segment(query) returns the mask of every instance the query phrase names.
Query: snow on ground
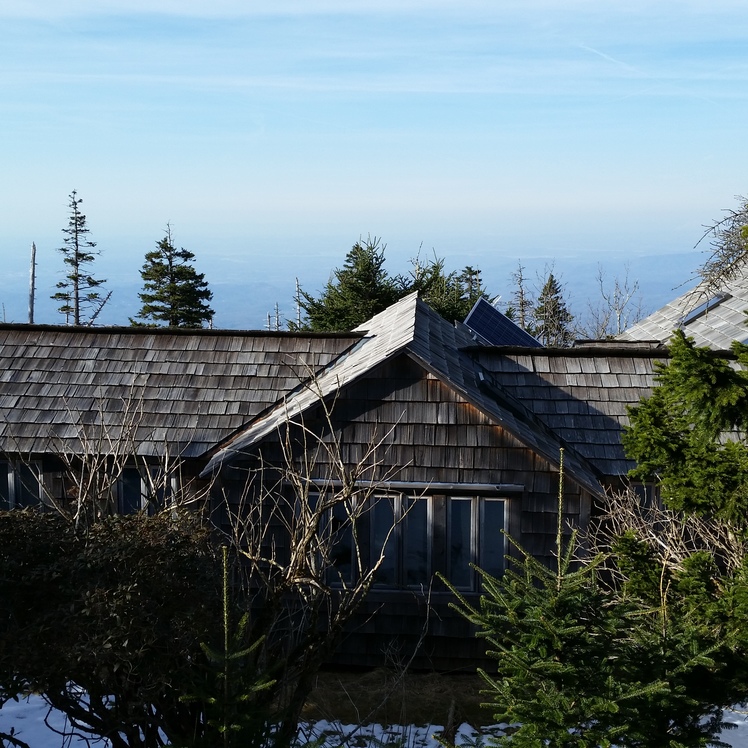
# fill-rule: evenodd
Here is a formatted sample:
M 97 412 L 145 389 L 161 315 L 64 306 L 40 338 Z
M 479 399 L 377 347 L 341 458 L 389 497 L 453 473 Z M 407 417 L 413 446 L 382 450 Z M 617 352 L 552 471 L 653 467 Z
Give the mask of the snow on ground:
M 441 732 L 443 726 L 390 726 L 372 725 L 361 727 L 321 721 L 301 728 L 299 734 L 299 744 L 303 747 L 313 740 L 318 748 L 335 748 L 343 743 L 351 748 L 441 748 L 433 734 Z M 66 719 L 60 712 L 50 711 L 40 697 L 31 696 L 18 702 L 9 701 L 0 710 L 0 732 L 10 733 L 12 727 L 17 736 L 32 748 L 86 748 L 86 741 L 78 737 L 65 736 L 67 725 Z M 748 713 L 729 711 L 725 713 L 725 721 L 736 726 L 722 732 L 722 740 L 735 748 L 748 748 Z M 502 726 L 494 726 L 479 733 L 464 723 L 458 730 L 455 739 L 456 745 L 468 748 L 478 748 L 486 744 L 488 735 L 499 734 Z M 106 747 L 104 741 L 100 741 L 97 746 Z

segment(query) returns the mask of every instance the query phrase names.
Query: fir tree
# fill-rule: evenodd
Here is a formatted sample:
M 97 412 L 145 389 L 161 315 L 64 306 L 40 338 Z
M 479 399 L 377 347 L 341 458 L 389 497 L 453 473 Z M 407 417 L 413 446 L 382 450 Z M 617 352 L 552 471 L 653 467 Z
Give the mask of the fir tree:
M 317 332 L 336 331 L 348 331 L 385 309 L 407 293 L 397 281 L 389 275 L 384 267 L 386 245 L 381 245 L 379 239 L 375 237 L 357 242 L 347 254 L 343 267 L 335 270 L 320 296 L 316 298 L 303 290 L 299 291 L 297 302 L 306 315 L 306 321 L 300 328 Z
M 512 733 L 496 740 L 497 745 L 515 748 L 548 748 L 609 747 L 649 748 L 656 745 L 677 748 L 722 745 L 715 738 L 722 727 L 721 708 L 712 701 L 708 688 L 697 689 L 715 666 L 713 655 L 722 643 L 705 634 L 696 612 L 678 606 L 668 586 L 644 589 L 635 579 L 619 590 L 610 585 L 610 570 L 617 558 L 606 552 L 582 561 L 575 531 L 565 540 L 561 523 L 563 500 L 563 461 L 559 481 L 555 569 L 543 565 L 512 540 L 517 552 L 503 578 L 496 579 L 481 571 L 483 591 L 478 608 L 453 589 L 459 601 L 455 607 L 472 622 L 488 645 L 488 655 L 495 660 L 495 672 L 479 671 L 486 683 L 487 706 L 495 720 L 516 726 Z M 703 571 L 688 577 L 696 594 L 696 580 L 704 578 Z M 685 579 L 673 577 L 673 585 L 683 584 Z M 656 573 L 650 579 L 661 581 Z
M 463 320 L 479 297 L 485 295 L 480 270 L 467 266 L 461 271 L 446 272 L 444 259 L 436 257 L 425 263 L 417 256 L 411 260 L 412 269 L 408 275 L 391 276 L 384 267 L 386 246 L 375 237 L 356 243 L 346 256 L 343 267 L 334 270 L 322 293 L 316 297 L 298 288 L 296 298 L 299 309 L 299 322 L 289 324 L 292 330 L 308 330 L 321 332 L 350 330 L 414 291 L 433 309 L 448 321 Z M 307 319 L 301 321 L 302 309 Z
M 95 321 L 111 294 L 102 297 L 101 288 L 106 281 L 94 278 L 87 268 L 93 263 L 98 252 L 93 252 L 97 244 L 88 238 L 89 230 L 86 223 L 86 217 L 79 209 L 82 199 L 77 198 L 77 193 L 74 189 L 69 196 L 70 215 L 67 228 L 62 230 L 65 235 L 64 245 L 57 250 L 62 254 L 67 271 L 64 279 L 56 284 L 57 292 L 50 297 L 61 304 L 57 310 L 65 316 L 66 324 L 79 325 L 85 324 L 90 325 Z
M 207 303 L 213 298 L 202 273 L 197 273 L 192 265 L 195 255 L 183 248 L 177 249 L 173 246 L 170 226 L 167 225 L 167 232 L 164 238 L 158 242 L 156 250 L 147 253 L 141 273 L 145 289 L 138 295 L 143 305 L 136 319 L 130 319 L 132 325 L 148 324 L 155 327 L 161 323 L 168 327 L 199 328 L 212 323 L 214 312 Z
M 402 284 L 405 293 L 418 291 L 420 297 L 435 311 L 448 321 L 463 321 L 479 298 L 487 294 L 482 281 L 480 270 L 467 265 L 462 271 L 445 272 L 445 259 L 436 257 L 426 264 L 421 264 L 420 258 L 417 257 L 410 261 L 413 266 L 410 279 L 403 279 Z
M 573 317 L 569 311 L 563 296 L 563 291 L 560 283 L 551 271 L 545 282 L 538 297 L 534 312 L 535 328 L 533 333 L 545 346 L 564 347 L 569 346 L 573 341 L 573 334 L 571 328 Z
M 274 711 L 273 704 L 277 695 L 269 689 L 276 683 L 267 673 L 276 667 L 278 663 L 266 663 L 265 667 L 259 662 L 264 636 L 253 642 L 248 641 L 250 613 L 244 612 L 236 625 L 231 617 L 233 609 L 229 581 L 228 548 L 222 546 L 223 585 L 222 595 L 223 609 L 222 623 L 223 633 L 223 644 L 221 648 L 214 648 L 205 643 L 200 644 L 207 662 L 200 668 L 204 681 L 199 683 L 197 691 L 184 697 L 184 702 L 201 702 L 205 714 L 204 735 L 193 743 L 192 748 L 221 745 L 225 748 L 271 745 Z
M 643 481 L 657 477 L 663 500 L 669 508 L 728 522 L 743 535 L 748 534 L 748 447 L 743 436 L 748 429 L 748 373 L 705 348 L 698 348 L 680 331 L 675 331 L 670 346 L 671 362 L 658 368 L 658 384 L 650 398 L 630 409 L 631 425 L 624 435 L 624 445 L 629 456 L 638 463 L 631 476 Z M 736 342 L 732 348 L 740 364 L 748 366 L 748 346 Z

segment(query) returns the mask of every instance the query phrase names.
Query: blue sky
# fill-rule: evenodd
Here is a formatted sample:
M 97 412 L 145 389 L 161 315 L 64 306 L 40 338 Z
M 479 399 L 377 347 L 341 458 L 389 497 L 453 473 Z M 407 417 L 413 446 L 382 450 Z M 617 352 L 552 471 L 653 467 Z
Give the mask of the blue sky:
M 61 267 L 60 246 L 70 190 L 76 188 L 101 255 L 95 268 L 115 292 L 103 323 L 123 323 L 137 311 L 138 269 L 169 221 L 177 243 L 192 251 L 214 291 L 218 326 L 260 327 L 275 299 L 289 317 L 295 275 L 307 290 L 319 289 L 359 236 L 382 236 L 392 272 L 404 270 L 417 249 L 446 257 L 449 266 L 479 265 L 492 292 L 509 294 L 509 277 L 519 259 L 533 272 L 554 259 L 577 304 L 593 285 L 597 262 L 614 275 L 628 262 L 652 306 L 663 303 L 703 259 L 694 246 L 703 228 L 746 191 L 745 127 L 748 120 L 748 8 L 741 2 L 478 1 L 357 0 L 200 0 L 4 0 L 0 5 L 0 164 L 0 255 L 6 270 L 0 278 L 0 298 L 7 321 L 25 321 L 29 244 L 36 241 L 40 265 L 37 322 L 59 322 L 49 297 Z

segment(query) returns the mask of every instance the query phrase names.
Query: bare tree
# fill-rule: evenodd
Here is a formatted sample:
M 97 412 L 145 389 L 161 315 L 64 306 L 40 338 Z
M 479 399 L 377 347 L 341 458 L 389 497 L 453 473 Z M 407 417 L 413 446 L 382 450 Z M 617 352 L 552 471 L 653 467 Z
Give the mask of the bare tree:
M 362 536 L 362 522 L 378 502 L 387 500 L 383 486 L 400 470 L 386 468 L 385 454 L 391 430 L 368 443 L 358 464 L 346 464 L 342 443 L 332 421 L 332 407 L 322 406 L 323 437 L 301 418 L 289 419 L 281 427 L 277 444 L 281 458 L 246 467 L 246 481 L 239 501 L 232 502 L 229 489 L 221 498 L 221 504 L 230 508 L 229 523 L 232 547 L 241 559 L 245 586 L 257 612 L 250 627 L 249 642 L 261 642 L 259 659 L 275 663 L 275 686 L 255 700 L 255 707 L 267 715 L 266 728 L 273 728 L 273 744 L 287 747 L 294 739 L 301 711 L 320 666 L 331 656 L 349 622 L 368 593 L 383 562 L 388 541 L 402 517 L 393 520 L 380 547 L 372 550 Z
M 710 293 L 718 290 L 744 270 L 748 249 L 748 198 L 741 196 L 735 196 L 739 203 L 737 209 L 727 209 L 724 217 L 708 226 L 696 246 L 708 239 L 710 246 L 708 259 L 696 271 L 706 286 L 705 293 Z
M 659 568 L 680 572 L 684 571 L 686 562 L 698 551 L 705 551 L 719 561 L 725 572 L 731 575 L 738 574 L 744 566 L 748 550 L 748 539 L 738 534 L 728 523 L 715 518 L 706 518 L 693 514 L 673 511 L 662 507 L 657 500 L 645 500 L 631 486 L 624 490 L 609 492 L 606 498 L 604 514 L 591 527 L 588 540 L 591 548 L 601 552 L 610 549 L 616 539 L 631 532 L 651 550 Z
M 617 336 L 629 327 L 642 319 L 644 315 L 642 297 L 638 296 L 639 290 L 639 280 L 630 281 L 629 268 L 626 264 L 623 278 L 615 277 L 611 286 L 606 283 L 605 273 L 601 265 L 598 265 L 596 278 L 601 300 L 596 304 L 588 302 L 588 320 L 581 333 L 590 339 L 600 340 Z
M 515 285 L 512 295 L 511 309 L 512 309 L 518 325 L 523 329 L 532 332 L 531 327 L 531 322 L 534 306 L 534 302 L 527 286 L 527 281 L 524 274 L 525 269 L 522 264 L 518 262 L 517 268 L 511 277 Z

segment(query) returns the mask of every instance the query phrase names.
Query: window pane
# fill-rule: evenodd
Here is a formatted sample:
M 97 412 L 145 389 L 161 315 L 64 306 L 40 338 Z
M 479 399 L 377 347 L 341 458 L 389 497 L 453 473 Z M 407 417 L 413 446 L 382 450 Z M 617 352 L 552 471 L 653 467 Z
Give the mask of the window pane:
M 481 558 L 479 566 L 491 576 L 498 577 L 503 573 L 505 552 L 505 539 L 502 533 L 504 526 L 504 502 L 500 500 L 485 499 L 483 502 L 480 540 L 481 546 Z
M 384 547 L 384 559 L 376 574 L 376 584 L 394 586 L 397 582 L 396 570 L 398 566 L 396 533 L 392 532 L 385 548 L 385 540 L 394 523 L 395 517 L 394 500 L 389 498 L 381 498 L 376 500 L 371 513 L 372 539 L 372 563 L 375 563 Z
M 330 529 L 331 553 L 330 557 L 333 568 L 329 575 L 329 580 L 332 584 L 336 580 L 350 582 L 352 574 L 353 534 L 346 507 L 342 502 L 334 505 L 331 512 Z
M 16 474 L 16 491 L 15 504 L 19 507 L 27 507 L 39 505 L 40 500 L 40 492 L 38 472 L 31 466 L 23 464 L 18 467 Z
M 133 467 L 123 468 L 120 478 L 119 489 L 119 512 L 123 514 L 132 514 L 138 512 L 141 507 L 142 492 L 141 481 L 141 476 L 139 470 Z
M 406 585 L 426 585 L 430 582 L 428 551 L 428 503 L 426 499 L 413 501 L 404 519 L 404 580 Z
M 6 510 L 10 508 L 10 499 L 8 475 L 9 471 L 9 467 L 8 462 L 0 461 L 0 510 Z
M 448 531 L 450 579 L 451 583 L 457 587 L 468 588 L 472 586 L 472 570 L 469 565 L 472 561 L 471 544 L 471 516 L 472 500 L 468 498 L 452 498 L 450 502 Z

